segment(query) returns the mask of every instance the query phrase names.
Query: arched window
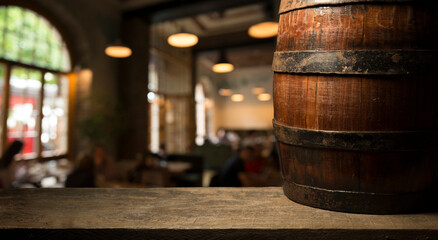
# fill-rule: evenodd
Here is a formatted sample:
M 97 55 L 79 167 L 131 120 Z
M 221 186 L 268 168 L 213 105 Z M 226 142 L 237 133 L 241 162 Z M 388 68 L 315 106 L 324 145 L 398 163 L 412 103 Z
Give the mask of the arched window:
M 68 150 L 68 126 L 69 82 L 68 73 L 71 68 L 70 57 L 65 44 L 59 32 L 43 17 L 31 10 L 16 6 L 0 6 L 0 105 L 1 109 L 0 122 L 0 132 L 1 140 L 0 149 L 3 153 L 7 146 L 15 140 L 23 141 L 24 145 L 17 159 L 29 159 L 62 158 L 67 156 Z
M 70 58 L 66 46 L 57 30 L 45 19 L 34 12 L 17 6 L 0 6 L 0 58 L 27 64 L 53 70 L 65 72 L 70 71 Z

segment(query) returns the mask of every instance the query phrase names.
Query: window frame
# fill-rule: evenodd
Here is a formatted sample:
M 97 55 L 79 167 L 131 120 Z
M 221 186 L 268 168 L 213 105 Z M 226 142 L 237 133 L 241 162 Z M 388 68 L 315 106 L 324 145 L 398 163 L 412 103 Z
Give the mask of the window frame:
M 0 124 L 2 124 L 2 131 L 0 136 L 1 144 L 1 155 L 4 153 L 8 145 L 7 142 L 7 133 L 8 135 L 7 122 L 9 109 L 10 91 L 10 84 L 11 72 L 14 67 L 19 67 L 41 72 L 41 90 L 39 94 L 40 98 L 38 104 L 39 115 L 37 121 L 38 143 L 37 156 L 33 158 L 19 159 L 17 161 L 30 161 L 35 160 L 42 162 L 67 158 L 71 159 L 72 141 L 73 111 L 75 84 L 75 75 L 72 70 L 74 65 L 73 52 L 71 48 L 71 44 L 65 34 L 56 22 L 46 14 L 33 6 L 31 3 L 19 0 L 15 0 L 11 3 L 5 2 L 0 4 L 0 7 L 6 7 L 13 6 L 18 7 L 35 12 L 40 18 L 44 18 L 59 34 L 67 50 L 70 62 L 70 71 L 62 71 L 46 68 L 24 63 L 6 59 L 0 57 L 0 63 L 4 69 L 3 84 L 3 91 L 1 94 L 3 99 L 1 109 L 4 114 L 0 120 Z M 42 120 L 43 116 L 42 110 L 44 99 L 44 76 L 46 73 L 50 73 L 67 77 L 69 79 L 68 88 L 69 88 L 67 110 L 67 149 L 65 153 L 59 155 L 44 157 L 42 155 L 42 144 L 41 140 L 42 128 Z

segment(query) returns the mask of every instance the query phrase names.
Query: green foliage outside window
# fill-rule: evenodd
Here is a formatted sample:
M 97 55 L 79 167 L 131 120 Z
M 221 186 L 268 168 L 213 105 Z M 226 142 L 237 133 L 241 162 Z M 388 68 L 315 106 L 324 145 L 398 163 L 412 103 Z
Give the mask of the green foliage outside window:
M 70 71 L 70 61 L 65 44 L 59 34 L 53 26 L 43 18 L 39 16 L 35 13 L 29 10 L 14 6 L 0 6 L 0 57 L 8 60 L 20 62 L 40 67 L 66 72 Z
M 3 86 L 3 84 L 4 72 L 3 67 L 4 66 L 0 65 L 0 88 L 4 87 Z
M 18 67 L 14 67 L 12 70 L 11 76 L 14 77 L 25 80 L 30 79 L 34 80 L 41 81 L 41 72 L 39 71 L 31 70 L 24 68 Z

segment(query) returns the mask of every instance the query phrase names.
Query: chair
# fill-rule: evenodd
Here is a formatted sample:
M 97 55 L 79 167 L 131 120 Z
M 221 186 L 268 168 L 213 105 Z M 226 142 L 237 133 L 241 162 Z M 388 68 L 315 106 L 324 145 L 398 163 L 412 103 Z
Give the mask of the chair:
M 177 186 L 192 187 L 202 187 L 203 174 L 204 168 L 204 160 L 202 156 L 185 154 L 170 154 L 167 158 L 168 162 L 176 161 L 187 162 L 191 164 L 191 168 L 184 173 L 180 176 L 173 176 L 173 180 L 177 182 Z
M 219 171 L 223 168 L 227 161 L 232 155 L 233 153 L 231 147 L 227 145 L 218 145 L 206 144 L 202 146 L 195 146 L 194 150 L 194 154 L 202 156 L 204 158 L 205 168 L 210 170 Z

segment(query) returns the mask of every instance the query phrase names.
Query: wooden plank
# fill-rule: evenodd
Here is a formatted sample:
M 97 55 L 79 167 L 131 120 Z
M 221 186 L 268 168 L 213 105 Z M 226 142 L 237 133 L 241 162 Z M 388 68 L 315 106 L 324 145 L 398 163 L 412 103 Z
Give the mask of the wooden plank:
M 14 234 L 16 239 L 96 239 L 169 239 L 206 239 L 210 238 L 221 239 L 229 238 L 236 239 L 315 239 L 438 239 L 438 213 L 399 215 L 368 215 L 344 213 L 317 209 L 295 203 L 287 199 L 280 188 L 186 188 L 144 189 L 16 189 L 0 191 L 0 236 Z

